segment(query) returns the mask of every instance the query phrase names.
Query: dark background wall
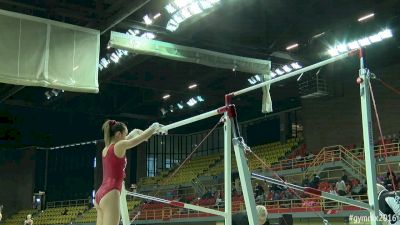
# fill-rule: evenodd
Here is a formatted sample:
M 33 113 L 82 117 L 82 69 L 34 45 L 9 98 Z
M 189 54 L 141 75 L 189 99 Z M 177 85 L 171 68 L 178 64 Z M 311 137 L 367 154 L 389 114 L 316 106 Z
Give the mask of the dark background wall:
M 29 150 L 4 150 L 0 152 L 0 204 L 4 204 L 4 209 L 3 216 L 7 217 L 11 214 L 22 208 L 28 208 L 32 207 L 32 199 L 34 187 L 35 171 L 35 151 Z
M 349 62 L 342 62 L 334 64 L 324 68 L 320 74 L 326 77 L 333 96 L 329 97 L 314 99 L 303 99 L 301 112 L 304 128 L 304 134 L 306 143 L 310 151 L 316 151 L 325 146 L 340 144 L 344 145 L 351 144 L 362 145 L 361 107 L 359 93 L 359 85 L 355 82 L 358 75 L 358 69 L 357 60 L 353 60 Z M 391 91 L 383 86 L 380 82 L 373 80 L 372 83 L 384 135 L 399 133 L 400 129 L 400 96 Z M 386 82 L 399 89 L 400 87 L 400 78 L 399 74 L 400 68 L 400 64 L 390 65 L 371 64 L 369 68 L 379 77 Z M 375 139 L 378 135 L 374 112 L 372 111 Z

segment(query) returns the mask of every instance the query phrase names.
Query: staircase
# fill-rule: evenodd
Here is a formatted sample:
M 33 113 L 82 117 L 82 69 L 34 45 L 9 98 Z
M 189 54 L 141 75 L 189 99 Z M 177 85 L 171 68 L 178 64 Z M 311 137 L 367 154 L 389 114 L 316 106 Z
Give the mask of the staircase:
M 197 176 L 194 176 L 195 178 L 191 180 L 191 182 L 193 186 L 193 188 L 197 195 L 200 196 L 204 195 L 206 191 L 206 189 L 204 185 L 202 183 L 198 178 Z
M 332 166 L 332 163 L 336 164 L 335 166 L 341 165 L 344 169 L 354 177 L 358 179 L 362 182 L 366 180 L 365 163 L 357 158 L 357 157 L 344 147 L 340 145 L 336 145 L 334 146 L 324 147 L 318 154 L 303 175 L 311 177 L 313 173 L 314 174 L 318 174 L 328 167 Z

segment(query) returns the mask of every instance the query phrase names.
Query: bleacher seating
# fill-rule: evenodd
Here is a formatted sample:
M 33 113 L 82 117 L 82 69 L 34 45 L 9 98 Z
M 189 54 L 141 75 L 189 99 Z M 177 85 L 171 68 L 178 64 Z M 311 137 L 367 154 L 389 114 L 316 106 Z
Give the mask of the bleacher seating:
M 300 139 L 298 138 L 294 138 L 293 139 L 289 139 L 286 143 L 276 142 L 258 146 L 252 147 L 252 151 L 258 156 L 265 162 L 270 165 L 279 161 L 281 158 L 286 156 L 286 154 L 290 153 L 294 148 L 298 146 Z M 210 176 L 217 175 L 223 173 L 224 165 L 223 160 L 203 173 L 202 175 L 206 176 Z M 251 170 L 261 169 L 263 168 L 263 164 L 255 158 L 253 154 L 247 153 L 248 164 Z M 232 170 L 237 169 L 236 157 L 232 154 L 231 161 L 232 159 Z
M 75 223 L 95 223 L 97 218 L 97 213 L 95 208 L 92 208 L 86 211 L 81 215 L 76 218 Z M 132 210 L 140 204 L 140 201 L 136 200 L 129 200 L 127 201 L 128 207 L 128 211 L 130 211 Z
M 69 223 L 73 220 L 79 215 L 77 214 L 82 214 L 87 208 L 87 206 L 71 206 L 67 207 L 51 208 L 45 210 L 40 213 L 38 213 L 34 219 L 34 223 L 37 225 L 41 225 L 60 224 L 65 224 Z M 66 215 L 63 215 L 63 213 L 66 209 L 67 211 Z
M 29 214 L 33 215 L 38 211 L 35 209 L 24 209 L 26 210 L 21 210 L 5 221 L 4 225 L 22 225 L 25 220 L 27 215 Z
M 175 185 L 187 183 L 190 183 L 192 179 L 202 174 L 206 171 L 219 160 L 221 156 L 216 154 L 212 155 L 206 156 L 202 156 L 193 158 L 182 166 L 177 174 L 171 178 L 169 177 L 163 179 L 165 180 L 160 181 L 160 184 L 165 185 Z

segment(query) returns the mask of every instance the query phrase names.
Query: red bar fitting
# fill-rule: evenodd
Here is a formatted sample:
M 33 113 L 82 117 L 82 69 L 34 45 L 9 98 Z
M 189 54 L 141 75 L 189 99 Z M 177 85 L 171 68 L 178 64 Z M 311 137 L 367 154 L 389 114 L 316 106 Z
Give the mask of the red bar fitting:
M 225 106 L 227 106 L 231 104 L 232 103 L 232 99 L 234 95 L 234 93 L 228 93 L 230 94 L 226 94 L 225 97 Z
M 228 116 L 230 117 L 228 118 L 233 118 L 237 116 L 236 109 L 235 105 L 231 104 L 230 105 L 221 107 L 218 110 L 217 108 L 217 112 L 220 114 L 224 114 L 223 113 L 227 112 Z
M 353 49 L 355 50 L 352 50 L 348 52 L 348 56 L 353 56 L 359 54 L 359 50 L 357 49 Z
M 360 48 L 358 52 L 359 54 L 359 58 L 365 58 L 365 49 L 364 48 Z

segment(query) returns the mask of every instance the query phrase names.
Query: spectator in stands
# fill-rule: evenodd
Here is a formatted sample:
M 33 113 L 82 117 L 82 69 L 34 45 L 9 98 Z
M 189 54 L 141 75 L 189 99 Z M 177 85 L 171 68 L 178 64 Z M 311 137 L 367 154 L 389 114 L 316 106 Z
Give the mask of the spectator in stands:
M 31 214 L 28 214 L 25 221 L 24 220 L 24 225 L 33 225 L 33 222 Z
M 216 198 L 215 205 L 217 207 L 222 206 L 223 202 L 223 200 L 221 198 L 221 191 L 219 190 L 217 190 L 215 194 Z
M 88 198 L 88 203 L 87 208 L 88 210 L 92 208 L 94 206 L 93 203 L 93 199 L 92 195 L 89 195 Z
M 212 194 L 210 190 L 208 189 L 206 189 L 205 194 L 202 194 L 204 195 L 200 198 L 203 199 L 208 199 L 212 198 Z
M 359 182 L 356 186 L 352 188 L 351 193 L 354 195 L 362 195 L 366 194 L 367 190 L 366 186 L 363 183 Z
M 265 192 L 262 186 L 258 183 L 257 182 L 255 188 L 254 192 L 256 200 L 258 198 L 256 197 L 262 196 L 264 193 Z
M 180 197 L 184 195 L 183 189 L 181 185 L 178 185 L 178 191 L 177 189 L 178 193 L 179 198 Z
M 347 194 L 346 191 L 346 187 L 345 178 L 346 180 L 345 176 L 342 176 L 341 180 L 336 183 L 336 192 L 337 192 L 339 196 L 345 196 Z
M 62 211 L 61 215 L 67 215 L 68 213 L 68 209 L 66 207 L 63 212 Z
M 233 186 L 232 191 L 232 196 L 239 196 L 239 195 L 235 186 Z
M 2 215 L 3 205 L 0 205 L 0 222 L 2 219 Z
M 134 194 L 135 193 L 137 192 L 137 188 L 136 184 L 131 184 L 131 190 Z
M 265 206 L 259 205 L 257 205 L 256 208 L 259 220 L 259 225 L 268 225 L 270 224 L 268 220 L 267 221 L 268 213 L 268 212 Z M 243 211 L 245 212 L 240 212 L 233 215 L 232 218 L 232 225 L 247 225 L 249 224 L 247 214 L 247 212 Z
M 394 175 L 393 171 L 388 171 L 386 177 L 384 181 L 384 186 L 387 190 L 392 191 L 396 190 L 397 188 L 397 178 L 395 174 Z M 393 182 L 395 186 L 393 188 Z
M 304 187 L 308 187 L 310 182 L 308 176 L 309 175 L 305 175 L 305 176 L 302 182 L 302 186 Z
M 318 187 L 320 182 L 320 178 L 316 173 L 315 175 L 314 173 L 313 178 L 309 185 L 311 188 L 318 189 Z
M 335 184 L 333 183 L 330 184 L 329 192 L 330 194 L 337 195 L 336 188 L 335 189 Z

